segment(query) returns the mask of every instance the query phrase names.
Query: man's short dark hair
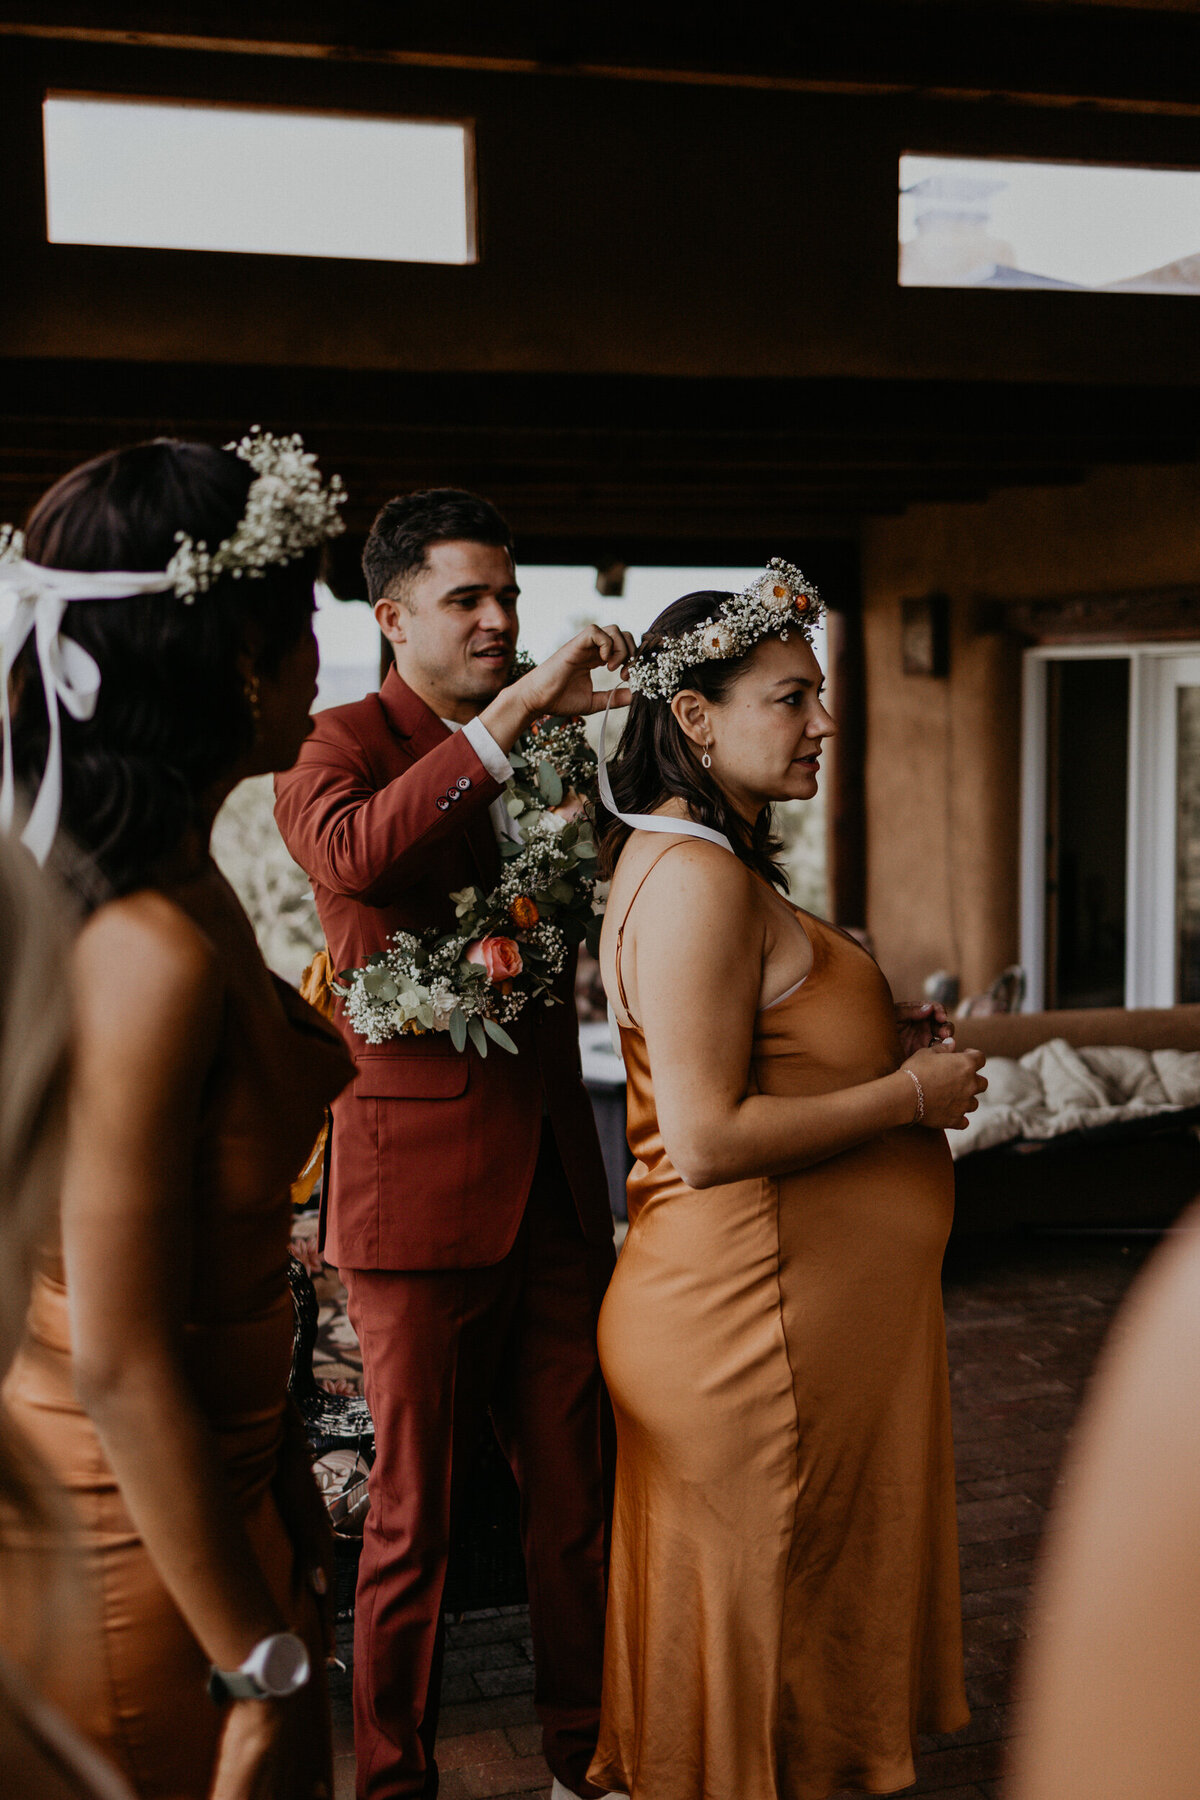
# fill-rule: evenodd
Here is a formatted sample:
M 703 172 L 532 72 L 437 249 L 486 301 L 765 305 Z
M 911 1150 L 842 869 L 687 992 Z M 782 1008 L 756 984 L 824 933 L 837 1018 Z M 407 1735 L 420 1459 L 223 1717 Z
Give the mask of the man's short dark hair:
M 512 532 L 500 513 L 489 501 L 468 491 L 439 487 L 394 498 L 384 505 L 374 520 L 364 548 L 362 564 L 370 604 L 374 605 L 397 579 L 414 574 L 426 565 L 428 548 L 434 543 L 460 540 L 500 547 L 513 554 Z

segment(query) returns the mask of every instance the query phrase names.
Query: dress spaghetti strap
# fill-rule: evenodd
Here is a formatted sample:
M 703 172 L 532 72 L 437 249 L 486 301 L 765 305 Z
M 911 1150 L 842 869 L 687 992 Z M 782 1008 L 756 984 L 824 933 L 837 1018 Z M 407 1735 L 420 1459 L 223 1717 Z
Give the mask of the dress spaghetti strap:
M 624 911 L 622 921 L 617 932 L 614 959 L 614 968 L 619 999 L 626 1016 L 633 1024 L 637 1023 L 628 1003 L 624 988 L 621 970 L 621 956 L 624 932 L 633 906 L 650 874 L 658 864 L 678 844 L 668 844 L 661 849 L 644 870 Z M 682 836 L 693 835 L 681 831 Z

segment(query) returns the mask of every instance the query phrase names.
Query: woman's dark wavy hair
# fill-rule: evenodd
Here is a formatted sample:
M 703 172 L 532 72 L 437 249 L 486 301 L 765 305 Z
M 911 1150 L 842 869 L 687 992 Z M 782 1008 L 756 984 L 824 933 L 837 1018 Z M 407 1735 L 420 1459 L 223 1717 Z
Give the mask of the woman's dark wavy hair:
M 771 834 L 771 807 L 765 807 L 750 827 L 702 765 L 699 754 L 678 724 L 667 701 L 635 692 L 619 746 L 609 765 L 613 795 L 622 813 L 652 813 L 670 797 L 683 798 L 693 819 L 726 835 L 739 858 L 754 872 L 786 891 L 789 883 L 776 858 L 783 845 Z M 641 649 L 651 651 L 715 616 L 720 607 L 735 596 L 727 592 L 699 591 L 676 600 L 657 617 L 642 638 Z M 686 670 L 679 686 L 694 689 L 715 704 L 722 703 L 755 654 L 756 646 L 740 658 L 700 663 Z M 632 829 L 599 805 L 599 872 L 609 878 Z
M 72 602 L 61 627 L 95 658 L 102 676 L 95 714 L 83 722 L 62 713 L 63 796 L 60 835 L 84 853 L 83 867 L 69 849 L 58 859 L 62 872 L 88 903 L 154 883 L 155 873 L 200 818 L 201 801 L 254 744 L 254 721 L 237 658 L 248 648 L 260 673 L 270 676 L 301 637 L 312 611 L 316 552 L 252 577 L 222 577 L 189 604 L 169 592 L 121 599 Z M 254 471 L 236 455 L 204 444 L 159 439 L 98 457 L 65 475 L 37 502 L 26 528 L 26 557 L 42 565 L 84 571 L 165 569 L 181 531 L 212 549 L 233 533 L 243 513 Z M 32 799 L 45 766 L 48 737 L 46 702 L 31 640 L 17 663 L 14 771 Z

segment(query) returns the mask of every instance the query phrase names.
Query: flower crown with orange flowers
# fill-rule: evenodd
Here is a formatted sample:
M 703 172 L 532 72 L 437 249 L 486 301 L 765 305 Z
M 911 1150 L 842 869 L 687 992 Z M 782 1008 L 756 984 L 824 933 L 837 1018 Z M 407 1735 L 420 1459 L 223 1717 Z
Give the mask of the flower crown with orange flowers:
M 777 557 L 770 559 L 763 574 L 723 604 L 716 616 L 635 656 L 628 666 L 627 683 L 637 693 L 668 700 L 685 685 L 686 671 L 705 661 L 734 659 L 746 654 L 763 638 L 774 635 L 786 640 L 793 628 L 808 642 L 825 607 L 817 590 L 797 566 Z

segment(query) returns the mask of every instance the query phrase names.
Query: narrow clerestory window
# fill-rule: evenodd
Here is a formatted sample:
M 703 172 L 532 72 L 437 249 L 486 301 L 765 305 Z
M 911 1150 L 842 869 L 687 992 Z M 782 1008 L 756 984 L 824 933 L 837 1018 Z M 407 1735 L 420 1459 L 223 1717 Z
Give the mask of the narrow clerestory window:
M 52 243 L 464 265 L 475 260 L 472 128 L 464 122 L 307 112 L 288 109 L 51 93 L 44 102 L 47 234 Z
M 1002 289 L 1033 289 L 1167 295 L 1200 295 L 1200 171 L 1022 160 L 997 160 L 906 154 L 899 163 L 899 281 L 902 286 Z

